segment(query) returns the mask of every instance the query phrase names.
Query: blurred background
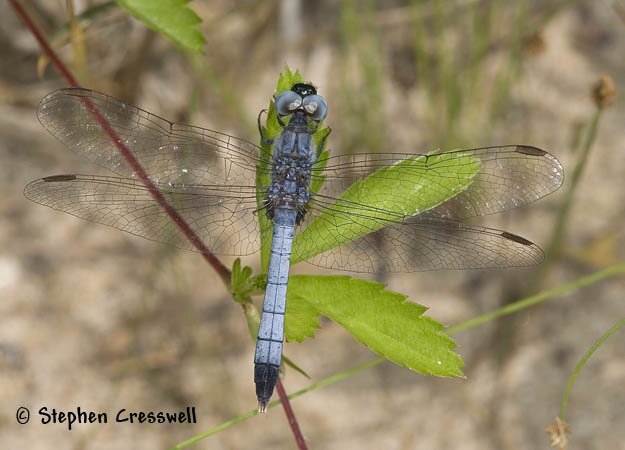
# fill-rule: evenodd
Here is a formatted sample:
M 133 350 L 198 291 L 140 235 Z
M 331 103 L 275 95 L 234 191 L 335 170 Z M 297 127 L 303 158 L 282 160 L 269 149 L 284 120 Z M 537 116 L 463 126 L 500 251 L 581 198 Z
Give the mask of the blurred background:
M 370 1 L 192 1 L 189 6 L 203 19 L 199 27 L 207 40 L 202 54 L 187 54 L 110 1 L 73 1 L 85 39 L 71 44 L 65 0 L 22 1 L 84 86 L 99 90 L 172 120 L 215 129 L 257 142 L 256 117 L 266 107 L 285 64 L 302 72 L 329 102 L 330 149 L 335 153 L 387 151 L 411 152 L 517 143 L 533 145 L 550 151 L 563 162 L 567 179 L 561 191 L 528 207 L 477 221 L 521 235 L 549 248 L 558 222 L 565 226 L 546 266 L 524 269 L 416 273 L 382 278 L 391 288 L 430 308 L 428 315 L 447 325 L 456 324 L 544 289 L 557 286 L 618 262 L 625 257 L 625 130 L 623 97 L 600 113 L 590 92 L 601 74 L 609 74 L 621 92 L 625 82 L 625 4 L 622 0 L 586 1 L 488 1 L 478 0 Z M 40 48 L 4 1 L 0 12 L 0 448 L 149 449 L 168 447 L 256 407 L 252 375 L 253 345 L 242 313 L 217 276 L 196 254 L 165 247 L 37 205 L 23 198 L 22 189 L 32 179 L 57 173 L 94 173 L 98 170 L 61 146 L 36 120 L 36 105 L 45 94 L 66 84 L 41 56 Z M 437 379 L 417 374 L 387 362 L 292 401 L 310 449 L 536 449 L 550 446 L 543 428 L 555 419 L 566 380 L 587 348 L 625 314 L 624 279 L 618 276 L 456 336 L 467 379 Z M 567 415 L 572 432 L 570 449 L 622 449 L 625 436 L 625 349 L 622 329 L 596 352 L 574 386 Z M 310 373 L 311 381 L 288 369 L 284 385 L 290 392 L 376 357 L 337 325 L 324 319 L 315 339 L 286 346 L 285 354 Z M 69 432 L 64 425 L 16 424 L 14 411 L 23 404 L 34 412 L 41 407 L 113 412 L 121 408 L 143 411 L 173 411 L 196 405 L 197 425 L 81 425 Z M 228 429 L 192 447 L 209 449 L 296 448 L 280 407 Z M 562 213 L 571 177 L 586 148 L 591 148 L 567 214 Z M 315 273 L 316 268 L 302 263 L 294 268 L 295 273 Z M 593 123 L 598 125 L 595 138 L 588 138 Z M 258 269 L 255 257 L 244 262 Z

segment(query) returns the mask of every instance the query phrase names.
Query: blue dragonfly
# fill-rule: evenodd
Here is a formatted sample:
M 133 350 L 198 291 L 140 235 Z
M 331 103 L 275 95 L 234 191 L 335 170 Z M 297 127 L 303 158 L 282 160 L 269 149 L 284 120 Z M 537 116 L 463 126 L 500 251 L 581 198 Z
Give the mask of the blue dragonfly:
M 261 250 L 261 235 L 272 236 L 265 293 L 254 361 L 254 377 L 260 412 L 264 411 L 276 385 L 281 367 L 289 264 L 305 260 L 320 267 L 356 272 L 407 272 L 444 269 L 491 268 L 534 265 L 544 259 L 541 249 L 530 241 L 512 233 L 465 223 L 463 219 L 491 214 L 528 204 L 558 189 L 564 180 L 561 163 L 546 151 L 528 145 L 507 145 L 425 154 L 403 153 L 370 153 L 330 156 L 324 150 L 327 133 L 319 133 L 329 107 L 310 83 L 296 83 L 274 96 L 270 115 L 275 114 L 280 131 L 274 136 L 266 136 L 259 120 L 262 146 L 216 131 L 174 123 L 96 91 L 79 88 L 62 89 L 48 94 L 38 106 L 38 118 L 45 128 L 71 150 L 87 160 L 113 172 L 116 176 L 71 174 L 49 176 L 28 183 L 24 195 L 36 203 L 152 240 L 172 244 L 184 249 L 197 250 L 168 215 L 134 167 L 128 163 L 92 112 L 96 109 L 146 172 L 152 185 L 211 251 L 220 255 L 249 255 Z

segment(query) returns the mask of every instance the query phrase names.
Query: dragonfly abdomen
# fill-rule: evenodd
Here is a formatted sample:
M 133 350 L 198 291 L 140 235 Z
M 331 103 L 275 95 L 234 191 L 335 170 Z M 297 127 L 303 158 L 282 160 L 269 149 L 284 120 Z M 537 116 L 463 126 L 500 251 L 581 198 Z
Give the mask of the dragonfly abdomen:
M 259 404 L 259 411 L 264 412 L 278 379 L 282 356 L 282 349 L 284 337 L 284 318 L 286 310 L 286 295 L 292 245 L 294 239 L 297 211 L 293 209 L 279 208 L 274 210 L 274 225 L 271 252 L 261 319 L 258 334 L 255 357 L 255 377 L 256 391 Z

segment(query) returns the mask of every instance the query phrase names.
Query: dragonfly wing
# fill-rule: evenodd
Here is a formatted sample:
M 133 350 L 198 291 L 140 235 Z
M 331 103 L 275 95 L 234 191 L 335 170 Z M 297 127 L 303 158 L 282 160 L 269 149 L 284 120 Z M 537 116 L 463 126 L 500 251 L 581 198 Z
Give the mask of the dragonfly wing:
M 116 228 L 147 239 L 166 243 L 185 249 L 196 250 L 166 213 L 162 206 L 157 203 L 143 183 L 135 179 L 103 176 L 81 175 L 57 175 L 35 180 L 27 185 L 24 192 L 26 197 L 35 202 L 72 215 Z M 258 220 L 254 213 L 256 209 L 255 188 L 214 185 L 169 185 L 156 184 L 157 188 L 165 199 L 214 253 L 224 255 L 246 255 L 256 252 L 259 247 Z
M 41 101 L 37 111 L 39 119 L 43 126 L 70 149 L 82 157 L 123 177 L 135 177 L 133 170 L 110 137 L 103 129 L 92 110 L 96 110 L 110 125 L 115 134 L 129 150 L 153 181 L 164 184 L 169 181 L 202 184 L 233 184 L 246 185 L 254 176 L 254 172 L 261 150 L 258 146 L 243 140 L 211 130 L 173 123 L 141 109 L 97 92 L 80 88 L 69 88 L 52 92 Z
M 561 164 L 554 156 L 543 150 L 534 147 L 519 145 L 512 145 L 451 151 L 426 155 L 391 153 L 349 155 L 332 157 L 320 162 L 314 172 L 313 178 L 322 177 L 325 182 L 320 194 L 329 197 L 337 197 L 353 183 L 389 166 L 395 166 L 408 159 L 413 159 L 415 163 L 401 165 L 398 171 L 390 172 L 396 187 L 400 184 L 401 190 L 426 197 L 448 198 L 427 211 L 426 216 L 433 218 L 456 220 L 495 213 L 525 205 L 541 198 L 558 189 L 563 181 L 563 169 Z M 401 205 L 402 199 L 397 197 L 397 189 L 389 189 L 388 196 L 397 198 L 397 203 Z M 459 186 L 463 187 L 461 191 L 454 191 Z
M 350 233 L 350 223 L 359 228 L 363 223 L 352 215 L 338 213 L 321 220 L 333 220 L 333 224 L 322 232 L 315 228 L 303 235 L 305 240 L 296 241 L 297 245 L 293 252 L 294 261 L 307 260 L 314 265 L 331 269 L 358 272 L 409 272 L 446 269 L 474 269 L 528 266 L 540 263 L 544 257 L 542 250 L 530 241 L 508 232 L 441 219 L 412 217 L 400 223 L 381 220 L 366 219 L 371 232 L 353 240 L 345 239 L 345 235 Z M 312 248 L 319 248 L 319 242 L 326 242 L 328 249 L 318 254 Z

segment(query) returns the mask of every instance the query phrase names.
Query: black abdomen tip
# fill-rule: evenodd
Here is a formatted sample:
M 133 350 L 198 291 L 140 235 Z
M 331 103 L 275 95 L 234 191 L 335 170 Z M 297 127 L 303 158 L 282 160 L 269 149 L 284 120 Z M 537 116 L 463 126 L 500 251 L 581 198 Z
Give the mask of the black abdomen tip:
M 254 378 L 256 386 L 256 393 L 258 401 L 258 412 L 263 413 L 266 411 L 267 405 L 273 393 L 274 388 L 277 383 L 279 375 L 279 366 L 265 363 L 255 363 Z

